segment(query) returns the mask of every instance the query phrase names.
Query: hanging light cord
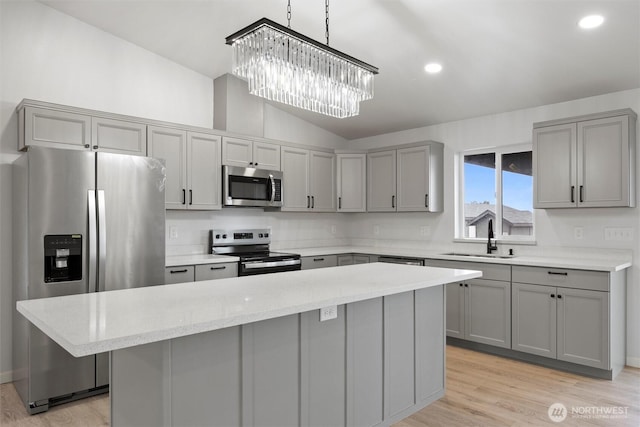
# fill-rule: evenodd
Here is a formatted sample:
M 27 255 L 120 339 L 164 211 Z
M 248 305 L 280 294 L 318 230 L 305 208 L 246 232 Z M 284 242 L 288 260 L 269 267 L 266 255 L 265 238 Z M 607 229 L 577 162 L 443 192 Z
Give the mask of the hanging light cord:
M 291 2 L 292 1 L 288 0 L 287 9 L 287 19 L 288 23 L 287 28 L 291 28 L 290 24 L 291 18 Z
M 327 47 L 329 44 L 329 0 L 326 0 L 325 3 L 325 24 L 326 30 L 325 34 L 327 42 Z

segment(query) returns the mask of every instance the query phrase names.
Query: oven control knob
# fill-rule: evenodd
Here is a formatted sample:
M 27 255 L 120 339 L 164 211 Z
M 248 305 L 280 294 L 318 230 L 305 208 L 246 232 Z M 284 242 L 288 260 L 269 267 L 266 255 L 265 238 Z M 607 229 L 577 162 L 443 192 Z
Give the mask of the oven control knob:
M 263 233 L 259 233 L 258 237 L 261 238 L 263 238 L 263 236 L 264 238 Z
M 268 232 L 267 234 L 266 232 L 264 235 L 265 238 L 268 238 L 269 236 Z
M 220 234 L 216 234 L 215 237 L 216 239 L 220 239 L 221 235 L 220 237 Z
M 224 239 L 228 238 L 227 237 L 227 234 L 223 234 L 222 237 Z

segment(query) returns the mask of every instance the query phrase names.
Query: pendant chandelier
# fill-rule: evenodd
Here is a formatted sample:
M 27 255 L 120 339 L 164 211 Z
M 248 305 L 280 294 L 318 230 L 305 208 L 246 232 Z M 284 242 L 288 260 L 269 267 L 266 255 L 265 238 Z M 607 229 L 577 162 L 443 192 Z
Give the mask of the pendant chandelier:
M 373 97 L 374 85 L 374 75 L 379 73 L 377 68 L 341 52 L 329 47 L 329 0 L 325 2 L 326 45 L 290 29 L 291 9 L 289 0 L 287 10 L 288 27 L 286 27 L 266 18 L 261 19 L 226 38 L 226 44 L 231 45 L 233 49 L 232 74 L 247 80 L 250 93 L 263 98 L 337 118 L 353 117 L 359 114 L 359 102 Z

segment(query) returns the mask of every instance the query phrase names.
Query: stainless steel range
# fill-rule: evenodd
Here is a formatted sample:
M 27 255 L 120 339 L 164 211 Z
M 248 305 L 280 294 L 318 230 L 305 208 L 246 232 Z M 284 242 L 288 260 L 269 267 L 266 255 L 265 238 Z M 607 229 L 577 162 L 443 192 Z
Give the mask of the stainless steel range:
M 271 252 L 269 248 L 271 237 L 269 229 L 244 229 L 240 230 L 210 230 L 210 253 L 215 254 L 235 256 L 240 257 L 238 272 L 238 276 L 243 276 L 300 270 L 301 262 L 299 254 Z

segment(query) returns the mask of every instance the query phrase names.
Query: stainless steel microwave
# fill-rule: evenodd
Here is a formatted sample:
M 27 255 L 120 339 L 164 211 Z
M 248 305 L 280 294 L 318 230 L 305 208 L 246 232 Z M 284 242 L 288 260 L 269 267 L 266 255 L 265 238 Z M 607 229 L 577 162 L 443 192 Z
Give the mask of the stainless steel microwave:
M 276 171 L 253 168 L 247 168 L 223 165 L 223 205 L 229 207 L 283 207 L 283 173 L 280 171 Z

